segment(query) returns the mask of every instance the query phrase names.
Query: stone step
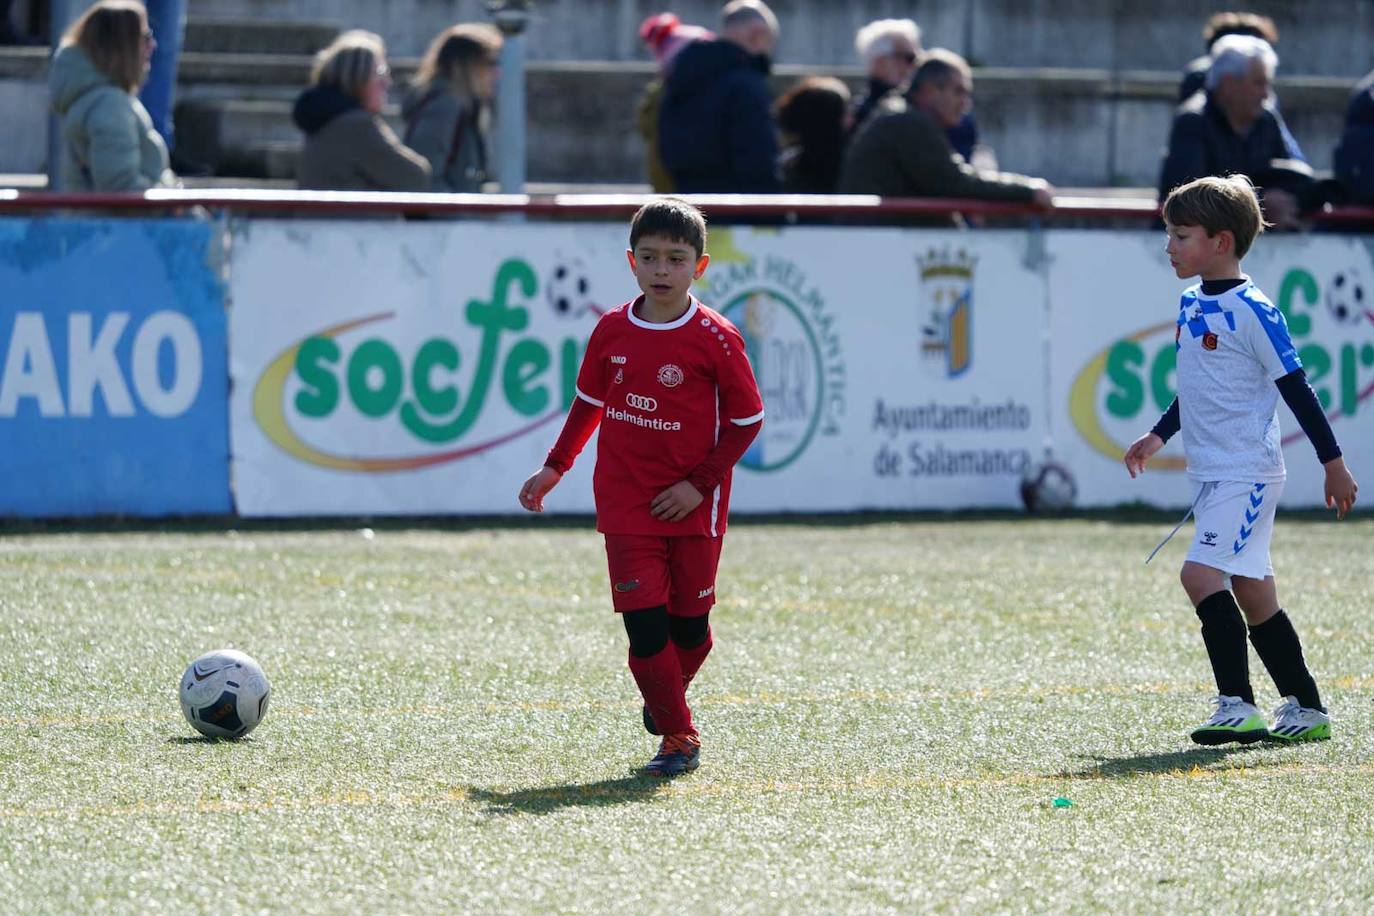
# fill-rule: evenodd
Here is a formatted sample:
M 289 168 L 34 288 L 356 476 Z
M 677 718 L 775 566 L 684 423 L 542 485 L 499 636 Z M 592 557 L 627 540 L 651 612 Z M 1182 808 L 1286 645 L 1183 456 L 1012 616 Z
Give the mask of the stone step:
M 336 24 L 317 22 L 287 22 L 266 20 L 189 18 L 187 22 L 183 48 L 185 52 L 242 54 L 312 55 L 330 43 L 341 30 Z

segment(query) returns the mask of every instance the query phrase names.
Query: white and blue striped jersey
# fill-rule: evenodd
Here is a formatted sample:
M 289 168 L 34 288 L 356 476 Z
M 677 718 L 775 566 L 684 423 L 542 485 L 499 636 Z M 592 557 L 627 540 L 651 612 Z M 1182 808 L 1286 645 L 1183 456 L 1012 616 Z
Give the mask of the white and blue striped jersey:
M 1186 290 L 1181 297 L 1176 333 L 1177 383 L 1181 426 L 1189 476 L 1196 481 L 1241 481 L 1260 483 L 1282 481 L 1286 477 L 1277 409 L 1279 393 L 1274 381 L 1302 367 L 1289 333 L 1284 316 L 1247 277 L 1245 282 L 1213 297 L 1203 294 L 1200 283 Z

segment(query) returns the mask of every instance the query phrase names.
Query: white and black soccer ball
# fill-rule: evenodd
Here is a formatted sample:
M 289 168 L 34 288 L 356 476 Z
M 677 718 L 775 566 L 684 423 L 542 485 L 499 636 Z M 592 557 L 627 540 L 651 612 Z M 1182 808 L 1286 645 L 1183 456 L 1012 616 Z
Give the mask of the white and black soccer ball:
M 548 277 L 545 288 L 546 298 L 553 312 L 560 317 L 578 318 L 595 307 L 591 294 L 591 283 L 584 263 L 578 258 L 571 258 L 556 265 Z
M 1020 485 L 1020 494 L 1027 511 L 1031 513 L 1049 513 L 1066 511 L 1074 505 L 1077 493 L 1076 481 L 1067 466 L 1054 461 L 1047 461 L 1028 467 Z
M 1335 273 L 1326 287 L 1324 297 L 1327 310 L 1331 317 L 1341 324 L 1353 324 L 1365 319 L 1369 307 L 1366 303 L 1365 292 L 1359 273 L 1352 269 L 1348 269 Z
M 267 712 L 271 689 L 268 679 L 259 664 L 245 653 L 230 649 L 223 649 L 201 655 L 188 666 L 179 683 L 180 704 L 184 715 L 193 728 L 206 736 L 218 738 L 240 738 L 252 731 L 261 721 Z

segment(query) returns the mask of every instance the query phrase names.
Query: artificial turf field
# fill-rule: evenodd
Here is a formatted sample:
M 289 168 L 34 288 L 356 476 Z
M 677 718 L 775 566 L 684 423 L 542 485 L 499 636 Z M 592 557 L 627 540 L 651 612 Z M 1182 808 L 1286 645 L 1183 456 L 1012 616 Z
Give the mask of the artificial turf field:
M 1187 544 L 1181 535 L 1147 568 L 1141 561 L 1169 526 L 1163 519 L 979 519 L 736 524 L 727 537 L 714 622 L 717 646 L 689 695 L 704 737 L 703 767 L 671 783 L 635 775 L 656 747 L 642 729 L 621 626 L 609 611 L 601 540 L 585 525 L 204 530 L 0 530 L 0 912 L 190 911 L 243 912 L 909 912 L 913 911 L 1358 912 L 1374 907 L 1374 519 L 1281 515 L 1274 550 L 1280 588 L 1333 714 L 1333 741 L 1297 747 L 1193 748 L 1185 733 L 1207 715 L 1211 683 L 1195 620 L 1175 577 Z M 271 710 L 257 731 L 238 743 L 200 740 L 180 717 L 175 683 L 191 657 L 229 644 L 255 655 L 274 682 Z M 1278 699 L 1252 652 L 1252 677 L 1263 709 Z

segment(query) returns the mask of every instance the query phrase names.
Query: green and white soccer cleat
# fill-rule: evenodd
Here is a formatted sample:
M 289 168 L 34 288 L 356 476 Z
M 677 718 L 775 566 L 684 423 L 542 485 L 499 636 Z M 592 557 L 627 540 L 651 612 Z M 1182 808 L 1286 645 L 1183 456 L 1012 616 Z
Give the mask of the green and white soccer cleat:
M 1216 708 L 1211 717 L 1191 733 L 1191 740 L 1197 744 L 1210 746 L 1232 743 L 1250 744 L 1265 738 L 1270 734 L 1265 721 L 1257 706 L 1234 696 L 1219 695 L 1211 699 Z
M 1287 696 L 1275 710 L 1274 715 L 1275 723 L 1269 734 L 1272 739 L 1284 743 L 1295 743 L 1330 739 L 1331 733 L 1330 718 L 1327 714 L 1317 709 L 1302 707 L 1293 696 Z

